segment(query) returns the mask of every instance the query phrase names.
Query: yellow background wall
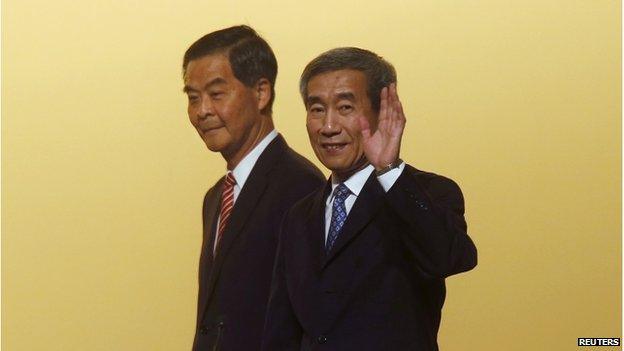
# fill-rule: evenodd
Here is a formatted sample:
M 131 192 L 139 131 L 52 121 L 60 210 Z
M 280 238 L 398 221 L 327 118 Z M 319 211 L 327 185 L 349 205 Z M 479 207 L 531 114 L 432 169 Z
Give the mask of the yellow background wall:
M 450 278 L 439 341 L 442 350 L 575 350 L 577 337 L 621 336 L 621 69 L 621 2 L 601 0 L 349 1 L 136 1 L 4 0 L 2 8 L 2 350 L 190 350 L 195 319 L 197 266 L 201 237 L 200 211 L 203 194 L 222 174 L 225 166 L 220 156 L 209 153 L 187 120 L 181 77 L 181 58 L 188 45 L 209 31 L 240 23 L 252 25 L 271 43 L 280 64 L 274 120 L 293 148 L 315 161 L 304 128 L 304 110 L 297 92 L 297 79 L 306 62 L 328 48 L 349 45 L 372 49 L 394 63 L 399 75 L 399 90 L 408 118 L 401 156 L 413 165 L 452 177 L 460 184 L 466 197 L 469 232 L 479 248 L 479 266 L 472 272 Z

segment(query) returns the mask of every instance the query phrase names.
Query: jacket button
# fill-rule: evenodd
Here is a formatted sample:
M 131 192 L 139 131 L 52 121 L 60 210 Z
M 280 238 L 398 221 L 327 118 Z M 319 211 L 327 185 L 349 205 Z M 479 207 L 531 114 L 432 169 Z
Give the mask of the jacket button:
M 321 335 L 317 338 L 317 342 L 320 344 L 323 344 L 327 342 L 327 340 L 326 336 L 322 335 Z
M 201 326 L 199 330 L 200 334 L 206 334 L 208 333 L 208 329 L 204 326 Z

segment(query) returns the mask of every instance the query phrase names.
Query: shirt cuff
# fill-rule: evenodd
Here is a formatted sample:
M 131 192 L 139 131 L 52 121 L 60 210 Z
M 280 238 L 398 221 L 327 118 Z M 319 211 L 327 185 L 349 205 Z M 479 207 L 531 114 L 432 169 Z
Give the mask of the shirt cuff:
M 398 167 L 387 172 L 382 175 L 377 177 L 379 182 L 384 189 L 385 192 L 388 192 L 402 173 L 405 166 L 405 162 L 402 162 Z

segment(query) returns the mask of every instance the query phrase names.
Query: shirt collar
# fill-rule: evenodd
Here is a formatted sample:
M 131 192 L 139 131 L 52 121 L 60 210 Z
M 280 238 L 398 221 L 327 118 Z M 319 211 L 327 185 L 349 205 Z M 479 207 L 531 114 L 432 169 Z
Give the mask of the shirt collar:
M 343 182 L 352 193 L 353 195 L 358 196 L 373 170 L 375 170 L 373 166 L 369 164 L 369 165 L 360 170 L 355 173 L 345 181 Z M 332 194 L 329 198 L 333 197 L 333 192 L 339 184 L 332 175 L 331 181 L 332 183 Z
M 278 134 L 275 129 L 268 134 L 255 146 L 253 150 L 246 155 L 232 171 L 233 174 L 236 181 L 236 185 L 241 189 L 242 189 L 254 166 L 260 156 L 272 140 L 276 138 Z

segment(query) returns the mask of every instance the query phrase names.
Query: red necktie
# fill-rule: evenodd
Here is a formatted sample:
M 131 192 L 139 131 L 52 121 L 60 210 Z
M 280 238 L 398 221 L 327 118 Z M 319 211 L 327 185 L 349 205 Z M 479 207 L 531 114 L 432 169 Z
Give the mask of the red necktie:
M 216 257 L 216 251 L 231 214 L 234 203 L 234 185 L 237 183 L 231 171 L 226 174 L 223 190 L 221 205 L 219 226 L 217 230 L 216 243 L 215 242 L 214 253 Z

